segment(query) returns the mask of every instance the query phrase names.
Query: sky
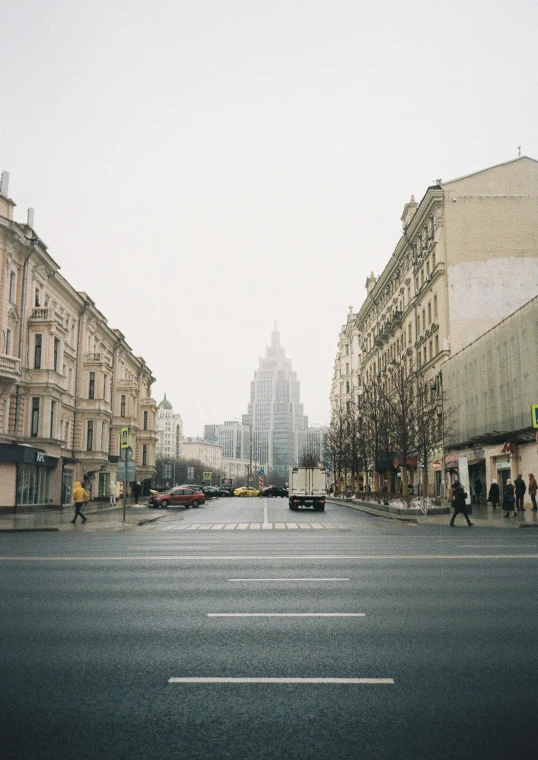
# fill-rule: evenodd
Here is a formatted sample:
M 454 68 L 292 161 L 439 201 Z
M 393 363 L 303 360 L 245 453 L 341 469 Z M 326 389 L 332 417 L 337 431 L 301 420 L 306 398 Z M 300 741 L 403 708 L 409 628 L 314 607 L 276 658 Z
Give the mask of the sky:
M 203 435 L 203 427 L 245 414 L 254 372 L 268 344 L 275 321 L 301 385 L 301 399 L 311 424 L 328 423 L 330 388 L 339 333 L 350 307 L 357 311 L 364 301 L 366 276 L 382 272 L 400 238 L 402 208 L 413 193 L 418 201 L 436 179 L 449 180 L 525 154 L 538 159 L 538 4 L 533 0 L 454 0 L 449 4 L 419 0 L 378 2 L 319 0 L 146 0 L 50 0 L 3 0 L 0 30 L 0 169 L 10 173 L 9 194 L 16 203 L 16 220 L 25 222 L 28 207 L 35 208 L 35 229 L 71 285 L 88 293 L 112 326 L 122 330 L 135 354 L 144 358 L 156 378 L 151 394 L 159 402 L 165 394 L 183 418 L 185 436 Z

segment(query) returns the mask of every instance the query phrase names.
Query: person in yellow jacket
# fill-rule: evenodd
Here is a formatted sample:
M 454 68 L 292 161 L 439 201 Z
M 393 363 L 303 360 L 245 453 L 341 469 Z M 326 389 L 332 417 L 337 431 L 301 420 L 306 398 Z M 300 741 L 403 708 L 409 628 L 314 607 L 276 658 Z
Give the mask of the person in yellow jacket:
M 88 503 L 89 499 L 89 495 L 87 491 L 82 487 L 80 482 L 78 480 L 75 484 L 73 491 L 73 498 L 75 505 L 75 513 L 74 518 L 71 522 L 74 524 L 79 515 L 82 519 L 83 523 L 85 523 L 87 519 L 83 514 L 81 510 L 83 503 Z

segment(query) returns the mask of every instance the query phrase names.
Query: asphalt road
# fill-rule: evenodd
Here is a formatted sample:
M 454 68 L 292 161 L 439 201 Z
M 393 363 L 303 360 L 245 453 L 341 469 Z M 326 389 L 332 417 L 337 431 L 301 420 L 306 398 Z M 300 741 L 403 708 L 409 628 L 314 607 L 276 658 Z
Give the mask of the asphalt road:
M 128 532 L 14 533 L 0 536 L 1 688 L 0 756 L 3 760 L 184 758 L 339 760 L 354 758 L 534 759 L 538 756 L 537 704 L 538 539 L 534 531 L 470 530 L 397 523 L 330 504 L 325 513 L 289 512 L 285 500 L 237 499 L 208 503 L 202 510 L 170 510 L 162 521 Z

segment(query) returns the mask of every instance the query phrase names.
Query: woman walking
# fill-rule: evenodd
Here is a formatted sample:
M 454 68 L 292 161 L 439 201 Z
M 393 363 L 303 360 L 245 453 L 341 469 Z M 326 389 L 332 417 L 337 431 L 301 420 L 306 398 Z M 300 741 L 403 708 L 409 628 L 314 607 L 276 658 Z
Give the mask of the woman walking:
M 506 485 L 504 489 L 503 502 L 503 508 L 507 513 L 503 516 L 506 518 L 510 517 L 509 512 L 513 510 L 513 516 L 517 518 L 517 512 L 515 508 L 515 488 L 511 480 L 512 479 L 508 479 Z
M 489 490 L 488 495 L 487 501 L 492 504 L 493 508 L 497 507 L 499 503 L 500 491 L 497 481 L 493 479 Z
M 450 526 L 454 527 L 455 518 L 459 512 L 463 513 L 470 528 L 473 524 L 469 518 L 466 502 L 467 494 L 459 482 L 455 482 L 453 489 L 453 500 L 452 504 L 454 509 L 454 513 L 450 522 Z
M 538 509 L 536 500 L 536 496 L 538 488 L 538 485 L 535 477 L 533 473 L 529 473 L 529 484 L 528 488 L 529 494 L 531 498 L 532 504 L 532 510 L 535 511 Z

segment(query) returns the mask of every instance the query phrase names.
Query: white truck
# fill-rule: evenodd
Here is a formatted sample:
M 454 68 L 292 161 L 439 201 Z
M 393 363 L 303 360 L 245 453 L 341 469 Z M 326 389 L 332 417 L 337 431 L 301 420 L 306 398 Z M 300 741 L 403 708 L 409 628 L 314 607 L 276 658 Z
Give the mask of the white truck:
M 318 467 L 291 467 L 289 477 L 289 509 L 296 510 L 300 507 L 310 507 L 317 511 L 325 511 L 326 483 L 326 470 Z

